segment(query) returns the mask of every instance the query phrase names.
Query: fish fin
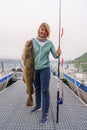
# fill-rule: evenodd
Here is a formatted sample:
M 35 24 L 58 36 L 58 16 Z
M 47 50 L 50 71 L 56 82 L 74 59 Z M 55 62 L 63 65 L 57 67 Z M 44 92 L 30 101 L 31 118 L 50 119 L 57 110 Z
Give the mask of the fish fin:
M 24 83 L 26 83 L 25 80 L 24 75 L 23 78 Z
M 31 90 L 31 94 L 34 94 L 34 88 L 32 84 Z
M 29 95 L 27 101 L 26 106 L 33 106 L 33 100 L 32 95 Z
M 31 95 L 34 94 L 34 89 L 33 85 L 28 85 L 30 84 L 27 85 L 26 83 L 26 93 Z

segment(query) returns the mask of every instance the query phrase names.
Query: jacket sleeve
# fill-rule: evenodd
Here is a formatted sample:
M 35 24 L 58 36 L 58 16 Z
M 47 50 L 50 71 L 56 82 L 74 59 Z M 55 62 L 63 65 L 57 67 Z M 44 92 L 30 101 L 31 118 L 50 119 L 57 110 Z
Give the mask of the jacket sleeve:
M 51 50 L 50 48 L 51 54 L 52 54 L 54 58 L 58 58 L 59 57 L 56 53 L 56 50 L 52 42 L 51 44 Z

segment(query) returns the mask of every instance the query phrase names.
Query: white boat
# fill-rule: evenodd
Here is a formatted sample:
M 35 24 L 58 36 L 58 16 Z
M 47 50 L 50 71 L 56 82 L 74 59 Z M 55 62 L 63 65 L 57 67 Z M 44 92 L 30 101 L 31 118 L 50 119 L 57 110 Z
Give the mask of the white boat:
M 65 83 L 67 81 L 70 88 L 73 92 L 81 98 L 81 100 L 83 100 L 87 105 L 87 75 L 86 71 L 85 73 L 81 71 L 83 70 L 76 68 L 72 65 L 69 66 L 64 68 L 65 69 L 60 69 L 60 79 L 64 81 Z M 51 66 L 51 71 L 54 75 L 58 76 L 58 74 L 57 70 L 54 69 L 54 67 L 52 68 Z
M 71 67 L 73 68 L 67 68 L 64 73 L 64 79 L 66 79 L 69 84 L 69 87 L 73 90 L 76 95 L 78 95 L 87 105 L 87 73 L 86 72 L 82 72 L 82 70 L 80 71 L 78 71 L 78 69 Z
M 0 91 L 4 89 L 4 87 L 5 89 L 7 85 L 10 80 L 12 79 L 13 75 L 11 71 L 4 71 L 3 64 L 3 62 L 1 62 L 0 65 Z
M 23 77 L 23 72 L 22 68 L 19 68 L 15 69 L 17 68 L 12 68 L 12 75 L 13 73 L 12 81 L 14 81 L 21 80 Z
M 73 76 L 69 74 L 65 73 L 64 72 L 64 77 L 67 81 L 69 83 L 70 87 L 86 104 L 87 102 L 87 82 L 84 80 L 81 81 L 77 79 Z M 85 76 L 87 77 L 86 73 Z M 74 73 L 74 75 L 75 75 L 75 74 Z
M 9 63 L 8 63 L 4 61 L 5 62 L 0 62 L 0 91 L 7 87 L 14 82 L 18 80 L 22 79 L 23 75 L 22 67 L 20 63 L 21 62 Z

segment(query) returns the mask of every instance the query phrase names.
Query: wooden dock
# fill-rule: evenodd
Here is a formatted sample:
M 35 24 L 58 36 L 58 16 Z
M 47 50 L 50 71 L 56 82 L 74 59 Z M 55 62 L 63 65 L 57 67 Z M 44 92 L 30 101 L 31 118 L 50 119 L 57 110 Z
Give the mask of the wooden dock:
M 21 79 L 6 89 L 0 92 L 0 130 L 87 130 L 87 105 L 86 105 L 76 97 L 70 89 L 61 81 L 57 79 L 58 78 L 52 75 L 51 77 L 50 88 L 50 95 L 51 99 L 50 104 L 49 117 L 47 125 L 41 126 L 40 126 L 39 122 L 41 115 L 41 111 L 31 114 L 30 109 L 31 111 L 31 108 L 26 106 L 26 102 L 27 98 L 26 89 L 25 85 Z M 57 124 L 56 121 L 57 97 L 57 88 L 59 84 L 60 92 L 60 97 L 61 95 L 62 87 L 63 85 L 64 95 L 64 101 L 62 105 L 59 105 L 59 121 Z

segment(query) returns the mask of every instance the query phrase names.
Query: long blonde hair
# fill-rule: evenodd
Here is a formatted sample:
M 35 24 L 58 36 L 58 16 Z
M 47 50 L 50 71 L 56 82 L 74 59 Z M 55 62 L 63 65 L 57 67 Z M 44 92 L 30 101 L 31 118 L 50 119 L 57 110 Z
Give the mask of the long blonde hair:
M 49 39 L 50 35 L 50 28 L 48 24 L 47 23 L 43 23 L 39 26 L 38 33 L 39 35 L 39 31 L 41 27 L 41 26 L 45 26 L 47 30 L 48 34 L 47 38 L 48 37 Z

